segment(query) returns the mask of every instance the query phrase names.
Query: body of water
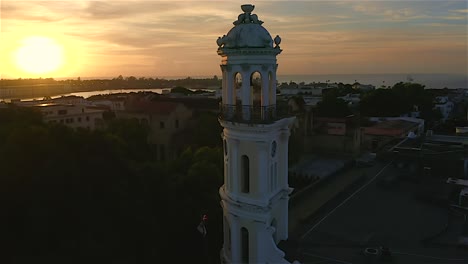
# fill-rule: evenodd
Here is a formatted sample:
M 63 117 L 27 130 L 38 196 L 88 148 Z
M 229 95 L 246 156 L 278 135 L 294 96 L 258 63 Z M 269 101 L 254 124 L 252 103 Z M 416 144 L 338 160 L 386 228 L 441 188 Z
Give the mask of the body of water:
M 391 86 L 399 82 L 406 82 L 410 81 L 423 84 L 428 88 L 441 89 L 446 87 L 450 89 L 464 88 L 468 88 L 468 74 L 422 74 L 403 73 L 399 74 L 327 74 L 289 75 L 278 74 L 277 78 L 279 82 L 288 82 L 292 81 L 298 83 L 303 82 L 307 83 L 318 82 L 326 82 L 328 79 L 330 83 L 347 83 L 351 84 L 356 81 L 362 84 L 371 84 L 377 87 L 381 87 L 382 85 Z M 171 76 L 169 77 L 157 77 L 170 80 L 187 78 L 187 76 Z M 83 80 L 88 79 L 112 79 L 112 77 L 84 77 Z M 214 76 L 195 76 L 191 78 L 211 78 Z M 59 78 L 63 80 L 68 78 Z
M 51 98 L 59 98 L 63 96 L 77 96 L 85 98 L 88 98 L 92 96 L 99 95 L 117 94 L 120 93 L 130 93 L 147 92 L 151 92 L 161 94 L 163 93 L 163 90 L 169 90 L 172 88 L 151 88 L 147 89 L 116 89 L 100 90 L 81 92 L 77 92 L 62 94 L 54 96 L 51 96 Z M 24 101 L 38 100 L 42 100 L 44 97 L 34 97 L 36 98 L 31 98 L 21 99 Z M 209 91 L 213 91 L 215 90 L 209 89 L 204 89 L 203 90 Z M 194 91 L 197 89 L 191 89 L 190 90 Z
M 125 89 L 105 90 L 90 91 L 84 92 L 76 92 L 53 97 L 51 98 L 56 98 L 62 96 L 80 96 L 86 98 L 97 95 L 115 94 L 120 93 L 129 93 L 148 92 L 152 92 L 160 94 L 162 94 L 162 91 L 166 89 L 171 89 L 169 88 L 153 88 L 149 89 Z
M 303 82 L 307 83 L 320 82 L 324 83 L 328 81 L 330 83 L 351 83 L 358 82 L 362 84 L 372 84 L 378 88 L 382 86 L 392 86 L 399 82 L 407 82 L 409 81 L 423 84 L 426 88 L 435 89 L 442 89 L 446 87 L 450 89 L 464 88 L 468 88 L 468 75 L 458 74 L 330 74 L 326 75 L 278 75 L 277 79 L 280 83 L 292 81 L 298 83 Z M 161 94 L 164 89 L 170 89 L 168 88 L 155 88 L 153 89 L 126 89 L 102 90 L 83 92 L 77 92 L 59 95 L 51 98 L 56 98 L 62 96 L 69 96 L 71 95 L 80 96 L 87 98 L 94 95 L 105 94 L 140 92 L 147 91 Z M 36 98 L 28 98 L 22 100 L 40 100 L 42 97 Z M 186 77 L 173 77 L 167 79 L 182 79 Z M 192 77 L 195 78 L 212 78 L 207 76 Z M 82 78 L 85 79 L 94 79 L 92 78 Z M 106 79 L 105 77 L 101 77 L 101 79 Z
M 130 93 L 135 92 L 133 93 L 144 92 L 152 92 L 156 93 L 161 94 L 163 90 L 170 89 L 168 88 L 154 88 L 150 89 L 114 89 L 89 91 L 83 92 L 79 92 L 67 93 L 54 96 L 51 96 L 53 99 L 62 97 L 63 96 L 77 96 L 85 98 L 88 98 L 92 96 L 99 95 L 113 94 L 122 93 Z M 23 101 L 42 100 L 45 97 L 34 97 L 32 98 L 21 98 L 22 102 Z M 11 101 L 11 99 L 5 99 L 6 103 L 7 102 Z

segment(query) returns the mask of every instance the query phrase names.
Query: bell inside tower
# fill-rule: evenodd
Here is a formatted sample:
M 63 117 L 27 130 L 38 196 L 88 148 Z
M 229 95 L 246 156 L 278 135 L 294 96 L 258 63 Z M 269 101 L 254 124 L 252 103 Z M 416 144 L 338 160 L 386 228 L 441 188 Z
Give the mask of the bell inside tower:
M 251 74 L 250 79 L 250 87 L 252 92 L 253 104 L 252 104 L 255 108 L 255 106 L 259 106 L 261 105 L 262 87 L 262 77 L 260 73 L 259 72 L 255 72 Z

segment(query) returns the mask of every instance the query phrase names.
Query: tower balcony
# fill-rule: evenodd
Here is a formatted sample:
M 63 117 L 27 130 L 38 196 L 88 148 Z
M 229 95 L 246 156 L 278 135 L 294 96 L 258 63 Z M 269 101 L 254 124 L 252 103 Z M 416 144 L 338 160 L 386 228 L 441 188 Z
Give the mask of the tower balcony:
M 272 123 L 283 118 L 290 117 L 291 115 L 287 105 L 270 105 L 266 106 L 244 105 L 237 104 L 237 105 L 224 104 L 220 104 L 220 114 L 219 116 L 221 120 L 227 121 L 238 122 L 236 123 L 267 124 Z

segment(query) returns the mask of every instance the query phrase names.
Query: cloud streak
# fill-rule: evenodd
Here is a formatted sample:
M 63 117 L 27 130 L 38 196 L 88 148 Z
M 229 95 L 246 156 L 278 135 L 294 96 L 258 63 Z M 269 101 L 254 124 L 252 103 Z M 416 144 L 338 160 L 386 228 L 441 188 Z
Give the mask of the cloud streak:
M 216 53 L 216 38 L 226 33 L 233 27 L 232 23 L 241 11 L 238 3 L 234 1 L 126 1 L 1 1 L 2 39 L 8 44 L 1 51 L 5 54 L 12 51 L 21 38 L 33 34 L 46 35 L 62 41 L 78 57 L 82 57 L 84 67 L 77 67 L 73 74 L 84 76 L 93 74 L 101 76 L 112 71 L 123 75 L 208 75 L 219 74 L 219 57 Z M 284 51 L 279 57 L 280 73 L 287 74 L 330 73 L 355 73 L 357 68 L 360 73 L 372 73 L 376 68 L 390 72 L 399 72 L 403 69 L 411 68 L 413 72 L 432 72 L 436 70 L 455 72 L 467 72 L 466 61 L 466 29 L 467 9 L 459 1 L 433 2 L 429 5 L 420 1 L 371 1 L 367 2 L 357 1 L 331 2 L 321 1 L 254 1 L 256 12 L 272 36 L 279 34 L 283 40 L 282 47 Z M 1 70 L 15 78 L 20 73 L 6 67 Z M 433 66 L 437 64 L 444 65 L 443 69 Z

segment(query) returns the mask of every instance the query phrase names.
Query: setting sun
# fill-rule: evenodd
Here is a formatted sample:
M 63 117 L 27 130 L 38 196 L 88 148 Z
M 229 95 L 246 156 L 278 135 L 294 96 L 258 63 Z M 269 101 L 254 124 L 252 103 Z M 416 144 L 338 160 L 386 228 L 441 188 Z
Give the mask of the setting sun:
M 33 74 L 40 74 L 49 73 L 58 70 L 64 62 L 63 47 L 53 39 L 39 36 L 32 36 L 22 40 L 22 45 L 15 51 L 15 63 L 22 71 Z

